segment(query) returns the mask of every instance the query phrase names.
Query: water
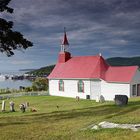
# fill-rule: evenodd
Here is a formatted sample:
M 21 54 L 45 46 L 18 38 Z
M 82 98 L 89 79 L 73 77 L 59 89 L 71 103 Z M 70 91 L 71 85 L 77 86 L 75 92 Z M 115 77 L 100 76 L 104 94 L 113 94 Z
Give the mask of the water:
M 0 83 L 0 89 L 4 89 L 8 88 L 13 89 L 19 89 L 20 86 L 27 87 L 27 86 L 31 86 L 32 84 L 32 82 L 28 80 L 1 80 Z
M 32 85 L 32 82 L 28 80 L 24 79 L 26 80 L 9 80 L 11 79 L 3 80 L 4 79 L 0 80 L 0 89 L 4 89 L 8 88 L 13 89 L 19 89 L 20 86 L 27 87 Z M 1 74 L 3 75 L 7 74 L 5 75 L 21 75 L 25 73 L 25 70 L 24 72 L 22 71 L 13 71 L 15 70 L 11 71 L 10 70 L 8 71 L 0 71 Z

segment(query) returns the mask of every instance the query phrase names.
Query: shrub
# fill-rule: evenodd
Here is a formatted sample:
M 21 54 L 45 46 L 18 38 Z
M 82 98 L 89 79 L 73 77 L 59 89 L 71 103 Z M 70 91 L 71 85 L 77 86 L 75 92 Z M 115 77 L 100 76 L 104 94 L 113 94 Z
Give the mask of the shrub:
M 34 82 L 32 83 L 32 87 L 33 91 L 37 91 L 48 90 L 48 79 L 46 78 L 36 78 Z

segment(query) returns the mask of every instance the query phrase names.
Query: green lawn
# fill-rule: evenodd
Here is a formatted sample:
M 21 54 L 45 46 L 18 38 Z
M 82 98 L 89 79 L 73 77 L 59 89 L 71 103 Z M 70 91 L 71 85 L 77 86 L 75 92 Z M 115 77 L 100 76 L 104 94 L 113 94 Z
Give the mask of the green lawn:
M 128 106 L 121 107 L 115 106 L 113 102 L 97 103 L 95 101 L 85 100 L 76 101 L 75 99 L 59 97 L 43 96 L 37 96 L 31 97 L 28 96 L 24 97 L 20 97 L 11 99 L 6 101 L 6 112 L 0 112 L 0 140 L 140 140 L 140 131 L 134 132 L 130 130 L 114 129 L 88 130 L 81 130 L 92 124 L 97 124 L 102 121 L 106 121 L 120 123 L 140 123 L 140 98 L 135 98 L 130 100 Z M 19 109 L 19 104 L 25 102 L 29 102 L 30 106 L 28 110 L 23 114 Z M 16 112 L 9 112 L 9 103 L 11 100 L 15 102 L 15 106 Z M 30 112 L 30 108 L 35 108 L 38 112 Z M 1 99 L 0 101 L 0 108 L 1 106 Z M 56 107 L 59 106 L 59 108 Z

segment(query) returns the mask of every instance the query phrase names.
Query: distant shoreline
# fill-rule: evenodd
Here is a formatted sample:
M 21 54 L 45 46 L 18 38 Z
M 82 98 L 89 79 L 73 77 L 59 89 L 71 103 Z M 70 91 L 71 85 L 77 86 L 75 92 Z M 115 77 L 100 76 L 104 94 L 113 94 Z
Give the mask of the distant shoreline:
M 33 71 L 38 69 L 21 69 L 18 71 Z

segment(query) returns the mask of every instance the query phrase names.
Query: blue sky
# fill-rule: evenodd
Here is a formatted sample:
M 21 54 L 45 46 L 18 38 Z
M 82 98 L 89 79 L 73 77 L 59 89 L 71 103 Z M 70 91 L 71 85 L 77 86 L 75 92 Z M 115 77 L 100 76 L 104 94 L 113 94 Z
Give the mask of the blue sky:
M 106 58 L 119 56 L 124 57 L 140 56 L 140 0 L 12 0 L 9 6 L 11 6 L 14 10 L 14 14 L 7 14 L 5 13 L 1 16 L 10 20 L 14 21 L 14 29 L 23 33 L 25 37 L 34 43 L 34 47 L 30 48 L 23 52 L 19 51 L 16 51 L 14 56 L 9 58 L 4 54 L 0 53 L 0 70 L 6 70 L 30 68 L 38 68 L 52 64 L 56 63 L 58 54 L 60 50 L 60 46 L 63 35 L 63 30 L 66 26 L 69 43 L 69 50 L 73 56 L 86 55 L 96 55 L 100 53 Z

